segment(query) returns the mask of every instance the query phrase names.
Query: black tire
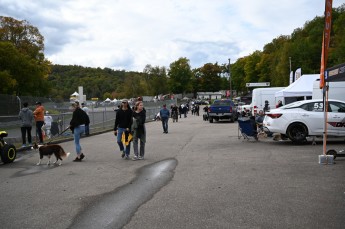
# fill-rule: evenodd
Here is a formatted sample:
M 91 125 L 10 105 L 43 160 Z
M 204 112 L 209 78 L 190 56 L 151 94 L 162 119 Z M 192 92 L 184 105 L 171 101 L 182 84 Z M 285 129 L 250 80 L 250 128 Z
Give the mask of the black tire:
M 1 159 L 3 163 L 10 163 L 14 161 L 16 157 L 16 149 L 14 145 L 9 144 L 5 144 L 1 150 Z
M 209 118 L 209 123 L 213 123 L 213 118 Z
M 336 150 L 328 150 L 326 153 L 326 155 L 333 155 L 335 160 L 336 159 L 337 154 Z
M 306 126 L 304 124 L 300 123 L 294 123 L 290 125 L 287 130 L 287 135 L 290 140 L 295 143 L 301 143 L 306 141 L 306 137 L 308 136 L 308 130 Z

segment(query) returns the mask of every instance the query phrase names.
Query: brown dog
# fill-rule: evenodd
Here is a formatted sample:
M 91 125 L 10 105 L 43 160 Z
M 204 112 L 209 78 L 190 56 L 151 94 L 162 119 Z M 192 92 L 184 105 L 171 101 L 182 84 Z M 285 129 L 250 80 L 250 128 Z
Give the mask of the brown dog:
M 50 159 L 53 154 L 55 155 L 56 159 L 57 160 L 53 163 L 55 164 L 60 160 L 59 166 L 60 165 L 62 164 L 62 158 L 66 158 L 71 154 L 68 152 L 66 153 L 63 148 L 59 145 L 55 144 L 49 145 L 37 145 L 37 143 L 35 143 L 32 148 L 37 150 L 37 149 L 39 150 L 40 158 L 38 163 L 36 164 L 40 166 L 43 156 L 47 156 L 49 158 L 48 161 L 47 165 L 50 165 Z

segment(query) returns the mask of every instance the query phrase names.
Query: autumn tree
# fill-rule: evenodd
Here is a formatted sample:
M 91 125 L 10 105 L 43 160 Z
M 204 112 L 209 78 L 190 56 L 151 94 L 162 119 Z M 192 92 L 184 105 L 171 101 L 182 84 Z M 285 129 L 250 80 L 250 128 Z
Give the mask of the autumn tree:
M 190 85 L 192 77 L 192 72 L 191 67 L 189 63 L 189 59 L 180 57 L 177 61 L 176 61 L 170 64 L 170 68 L 168 72 L 170 86 L 170 90 L 174 93 L 181 93 L 183 94 L 188 91 L 191 91 L 191 85 Z
M 221 88 L 222 81 L 221 78 L 221 68 L 218 64 L 218 63 L 215 64 L 209 63 L 205 64 L 200 69 L 201 76 L 202 78 L 201 83 L 202 83 L 201 87 L 203 91 L 207 91 L 212 92 L 219 91 Z
M 11 83 L 6 85 L 13 85 L 10 89 L 11 94 L 20 95 L 46 95 L 49 90 L 47 80 L 48 73 L 50 72 L 50 62 L 44 58 L 44 38 L 39 32 L 37 28 L 31 25 L 25 20 L 21 21 L 8 17 L 0 16 L 0 40 L 2 44 L 1 48 L 5 51 L 0 53 L 0 70 L 2 77 L 11 78 Z M 5 60 L 10 56 L 12 61 Z
M 157 66 L 153 67 L 150 65 L 146 65 L 143 72 L 144 74 L 144 78 L 148 88 L 148 95 L 154 95 L 165 94 L 169 93 L 168 80 L 166 70 L 166 68 Z

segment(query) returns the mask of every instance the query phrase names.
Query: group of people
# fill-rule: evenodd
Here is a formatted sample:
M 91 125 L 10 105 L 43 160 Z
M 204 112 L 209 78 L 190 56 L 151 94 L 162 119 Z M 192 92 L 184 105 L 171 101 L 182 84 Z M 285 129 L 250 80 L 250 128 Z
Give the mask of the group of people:
M 36 131 L 36 136 L 38 136 L 38 144 L 43 145 L 44 143 L 44 134 L 47 138 L 51 138 L 51 130 L 53 119 L 49 112 L 50 111 L 45 111 L 45 109 L 41 102 L 35 102 L 36 107 L 34 111 L 31 111 L 28 106 L 29 106 L 28 102 L 24 102 L 22 108 L 19 113 L 19 118 L 21 121 L 22 147 L 32 146 L 32 137 L 31 133 L 32 127 L 33 122 L 35 121 Z M 86 156 L 82 153 L 82 149 L 80 145 L 80 136 L 84 133 L 89 134 L 89 124 L 90 122 L 88 114 L 88 110 L 86 111 L 80 107 L 78 100 L 76 102 L 72 104 L 73 112 L 72 118 L 70 122 L 69 128 L 73 133 L 77 156 L 74 161 L 80 161 Z
M 40 145 L 41 144 L 43 144 L 43 133 L 42 128 L 46 123 L 46 128 L 50 128 L 49 129 L 48 131 L 50 135 L 50 131 L 51 123 L 52 119 L 50 115 L 48 115 L 48 111 L 47 110 L 47 115 L 45 118 L 45 110 L 41 102 L 36 102 L 36 109 L 33 111 L 30 110 L 28 106 L 28 102 L 24 102 L 23 104 L 23 108 L 20 110 L 19 114 L 19 118 L 21 121 L 22 146 L 22 147 L 26 147 L 26 136 L 27 134 L 28 146 L 32 146 L 32 137 L 31 133 L 33 121 L 35 121 L 36 131 L 36 136 L 38 135 Z
M 123 136 L 131 134 L 132 136 L 134 155 L 131 159 L 135 161 L 144 159 L 145 154 L 146 134 L 145 122 L 146 120 L 146 110 L 144 109 L 144 105 L 141 99 L 138 99 L 132 110 L 128 104 L 128 100 L 122 100 L 122 102 L 119 109 L 117 110 L 116 115 L 114 127 L 114 135 L 117 136 L 117 143 L 121 152 L 121 157 L 128 160 L 130 157 L 131 142 L 127 141 L 123 142 Z M 140 143 L 140 150 L 139 147 L 139 141 Z

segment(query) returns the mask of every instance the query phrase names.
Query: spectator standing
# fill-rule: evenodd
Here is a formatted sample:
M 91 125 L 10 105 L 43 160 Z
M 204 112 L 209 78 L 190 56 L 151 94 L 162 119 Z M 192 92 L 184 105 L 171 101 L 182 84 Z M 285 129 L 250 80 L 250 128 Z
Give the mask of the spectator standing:
M 278 108 L 282 106 L 283 106 L 283 104 L 281 100 L 279 100 L 276 106 L 276 108 Z
M 179 116 L 180 119 L 183 112 L 183 106 L 182 105 L 184 104 L 180 104 L 179 109 L 178 107 L 179 113 L 180 118 Z
M 82 105 L 82 109 L 89 117 L 89 109 L 85 104 L 85 103 L 80 104 Z M 88 136 L 89 136 L 90 132 L 89 128 L 89 124 L 85 124 L 85 135 Z
M 270 108 L 268 100 L 265 100 L 265 104 L 263 109 L 264 113 L 271 111 L 270 110 Z
M 44 124 L 44 111 L 45 111 L 44 107 L 43 107 L 41 102 L 36 102 L 36 108 L 34 112 L 33 113 L 36 124 L 36 137 L 38 134 L 39 140 L 39 144 L 43 144 L 43 139 L 42 128 Z
M 44 125 L 45 133 L 48 139 L 52 138 L 51 137 L 51 127 L 53 119 L 52 116 L 49 115 L 49 111 L 46 111 L 45 113 L 46 115 L 44 117 Z
M 116 115 L 114 127 L 114 135 L 117 136 L 117 142 L 122 153 L 122 158 L 127 159 L 129 159 L 130 149 L 130 144 L 127 145 L 125 150 L 123 144 L 121 140 L 122 140 L 122 135 L 125 131 L 129 132 L 132 125 L 133 119 L 132 121 L 133 114 L 132 109 L 129 107 L 128 100 L 122 100 L 122 103 L 120 108 L 116 113 Z
M 71 129 L 74 136 L 74 142 L 75 144 L 77 157 L 72 161 L 76 162 L 81 162 L 85 156 L 82 151 L 82 148 L 80 144 L 80 138 L 81 134 L 85 132 L 85 125 L 90 123 L 89 118 L 87 114 L 80 108 L 79 102 L 76 101 L 76 102 L 72 104 L 73 110 L 72 121 L 71 119 L 69 128 Z
M 131 160 L 140 160 L 144 159 L 145 152 L 146 136 L 146 130 L 145 126 L 146 116 L 146 112 L 142 101 L 137 101 L 134 108 L 133 117 L 132 129 L 133 135 L 133 142 L 134 156 Z M 138 142 L 140 138 L 140 152 L 138 155 Z
M 182 111 L 184 115 L 184 118 L 187 118 L 188 109 L 187 104 L 183 106 Z
M 168 121 L 170 116 L 170 112 L 167 108 L 165 103 L 160 111 L 160 115 L 162 123 L 163 129 L 163 133 L 168 133 Z
M 19 118 L 21 121 L 21 125 L 22 143 L 22 147 L 26 147 L 26 133 L 28 136 L 28 146 L 32 146 L 32 138 L 31 134 L 33 119 L 34 121 L 33 112 L 28 108 L 28 104 L 29 103 L 25 102 L 23 103 L 23 107 L 19 113 Z

